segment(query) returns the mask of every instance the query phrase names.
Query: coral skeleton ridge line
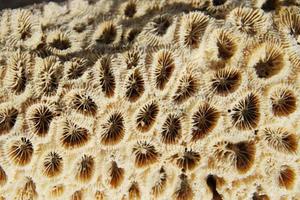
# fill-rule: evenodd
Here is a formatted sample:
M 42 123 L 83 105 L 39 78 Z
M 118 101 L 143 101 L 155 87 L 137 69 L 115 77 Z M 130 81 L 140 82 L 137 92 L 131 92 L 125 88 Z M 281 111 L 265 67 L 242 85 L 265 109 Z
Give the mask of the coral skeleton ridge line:
M 0 200 L 212 200 L 300 200 L 300 154 L 299 145 L 300 131 L 300 0 L 69 0 L 56 2 L 47 1 L 19 8 L 0 10 Z

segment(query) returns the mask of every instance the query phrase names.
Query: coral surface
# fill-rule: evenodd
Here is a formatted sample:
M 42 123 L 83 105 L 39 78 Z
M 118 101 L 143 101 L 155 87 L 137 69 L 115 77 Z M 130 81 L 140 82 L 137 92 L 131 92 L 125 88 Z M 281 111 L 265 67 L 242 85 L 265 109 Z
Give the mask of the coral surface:
M 16 9 L 0 10 L 0 200 L 9 200 L 181 200 L 300 200 L 300 157 L 299 149 L 300 111 L 299 107 L 300 87 L 300 0 L 71 0 L 61 3 L 49 2 Z

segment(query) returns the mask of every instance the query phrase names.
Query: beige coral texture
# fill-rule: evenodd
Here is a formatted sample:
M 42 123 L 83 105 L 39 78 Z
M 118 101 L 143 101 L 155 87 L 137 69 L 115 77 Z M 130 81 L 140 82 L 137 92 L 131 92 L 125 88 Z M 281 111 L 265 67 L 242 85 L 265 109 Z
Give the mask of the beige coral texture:
M 300 103 L 300 2 L 296 0 L 215 0 L 71 0 L 63 3 L 50 2 L 16 9 L 8 9 L 0 11 L 0 200 L 7 200 L 174 200 L 300 200 L 300 159 L 299 155 Z

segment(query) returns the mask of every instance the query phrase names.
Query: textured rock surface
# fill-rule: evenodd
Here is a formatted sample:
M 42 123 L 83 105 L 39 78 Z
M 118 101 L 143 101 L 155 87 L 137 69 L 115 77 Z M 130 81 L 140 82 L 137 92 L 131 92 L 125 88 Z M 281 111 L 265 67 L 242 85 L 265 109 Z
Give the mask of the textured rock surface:
M 37 200 L 51 199 L 90 200 L 127 200 L 142 199 L 183 200 L 202 199 L 206 200 L 283 199 L 300 199 L 299 169 L 299 125 L 300 7 L 299 1 L 267 0 L 240 1 L 236 0 L 164 0 L 95 1 L 74 0 L 63 3 L 50 2 L 18 9 L 1 10 L 0 28 L 0 199 Z

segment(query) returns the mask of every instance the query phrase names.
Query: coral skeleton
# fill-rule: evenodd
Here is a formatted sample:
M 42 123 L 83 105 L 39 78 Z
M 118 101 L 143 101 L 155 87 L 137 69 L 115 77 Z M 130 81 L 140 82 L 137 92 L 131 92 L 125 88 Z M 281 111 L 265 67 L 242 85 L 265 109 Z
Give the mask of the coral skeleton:
M 299 149 L 300 111 L 299 107 L 300 91 L 300 0 L 72 0 L 38 1 L 34 4 L 0 10 L 0 200 L 295 200 L 300 199 L 300 153 Z

